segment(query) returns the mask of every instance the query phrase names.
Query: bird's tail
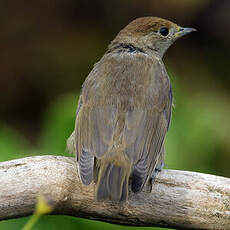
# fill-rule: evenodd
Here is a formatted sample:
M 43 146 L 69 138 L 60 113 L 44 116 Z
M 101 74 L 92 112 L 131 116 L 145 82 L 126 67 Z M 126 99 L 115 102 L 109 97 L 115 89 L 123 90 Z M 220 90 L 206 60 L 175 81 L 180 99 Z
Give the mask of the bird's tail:
M 128 166 L 118 166 L 108 162 L 101 164 L 99 171 L 97 187 L 96 192 L 96 199 L 98 200 L 102 200 L 109 199 L 113 201 L 118 202 L 127 200 L 128 196 L 128 182 L 130 174 L 130 167 Z

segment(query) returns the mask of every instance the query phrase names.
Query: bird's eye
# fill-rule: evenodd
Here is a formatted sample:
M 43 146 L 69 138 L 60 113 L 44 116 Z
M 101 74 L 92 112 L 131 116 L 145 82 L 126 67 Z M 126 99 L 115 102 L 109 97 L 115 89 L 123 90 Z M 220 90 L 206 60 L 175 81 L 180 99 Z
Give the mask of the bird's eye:
M 159 31 L 162 36 L 166 37 L 167 36 L 169 32 L 168 28 L 164 27 L 160 28 L 160 31 Z

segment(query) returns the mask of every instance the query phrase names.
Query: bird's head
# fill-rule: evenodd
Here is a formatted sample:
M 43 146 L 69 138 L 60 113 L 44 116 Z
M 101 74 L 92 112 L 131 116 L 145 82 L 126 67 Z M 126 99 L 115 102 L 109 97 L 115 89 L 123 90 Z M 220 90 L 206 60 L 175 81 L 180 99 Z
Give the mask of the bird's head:
M 196 29 L 190 28 L 186 28 L 179 26 L 171 21 L 156 17 L 142 17 L 134 20 L 121 30 L 117 36 L 114 40 L 114 42 L 126 43 L 131 44 L 140 48 L 144 50 L 149 50 L 158 53 L 162 57 L 166 51 L 174 41 L 183 36 L 191 32 L 196 31 Z

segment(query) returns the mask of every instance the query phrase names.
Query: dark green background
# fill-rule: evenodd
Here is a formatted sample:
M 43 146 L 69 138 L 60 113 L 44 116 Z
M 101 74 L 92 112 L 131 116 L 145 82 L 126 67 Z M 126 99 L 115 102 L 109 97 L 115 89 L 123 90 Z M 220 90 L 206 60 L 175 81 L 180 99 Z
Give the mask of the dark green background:
M 184 1 L 168 0 L 163 1 L 153 0 L 113 0 L 87 1 L 61 0 L 13 1 L 2 0 L 0 4 L 0 120 L 0 160 L 3 161 L 26 156 L 45 154 L 68 155 L 65 151 L 65 143 L 74 126 L 75 112 L 80 89 L 83 82 L 95 62 L 99 60 L 105 51 L 108 44 L 120 29 L 133 19 L 140 16 L 154 15 L 170 19 L 182 26 L 190 26 L 195 28 L 199 31 L 176 42 L 165 55 L 164 60 L 172 82 L 175 99 L 171 126 L 166 141 L 166 168 L 196 171 L 230 177 L 230 143 L 229 139 L 230 121 L 230 76 L 229 72 L 230 58 L 230 1 L 226 0 L 188 0 Z M 70 217 L 56 216 L 47 216 L 41 218 L 34 229 L 126 229 L 130 228 Z M 27 218 L 0 222 L 0 230 L 21 229 Z

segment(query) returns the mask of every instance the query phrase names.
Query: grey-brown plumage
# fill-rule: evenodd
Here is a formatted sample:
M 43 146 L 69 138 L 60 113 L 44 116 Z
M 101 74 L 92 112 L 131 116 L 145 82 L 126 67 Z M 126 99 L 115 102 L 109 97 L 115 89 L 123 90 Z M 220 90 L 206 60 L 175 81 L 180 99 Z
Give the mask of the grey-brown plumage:
M 110 44 L 108 50 L 102 58 L 94 67 L 84 83 L 77 111 L 75 130 L 68 141 L 68 149 L 76 154 L 79 166 L 81 180 L 83 184 L 89 185 L 95 177 L 96 187 L 96 200 L 110 199 L 114 201 L 125 201 L 128 196 L 128 183 L 131 174 L 132 182 L 131 188 L 133 192 L 140 192 L 157 167 L 163 165 L 164 155 L 163 144 L 166 133 L 169 127 L 172 105 L 172 92 L 168 76 L 161 58 L 169 46 L 179 37 L 194 30 L 180 27 L 170 21 L 153 17 L 138 18 L 124 28 Z

